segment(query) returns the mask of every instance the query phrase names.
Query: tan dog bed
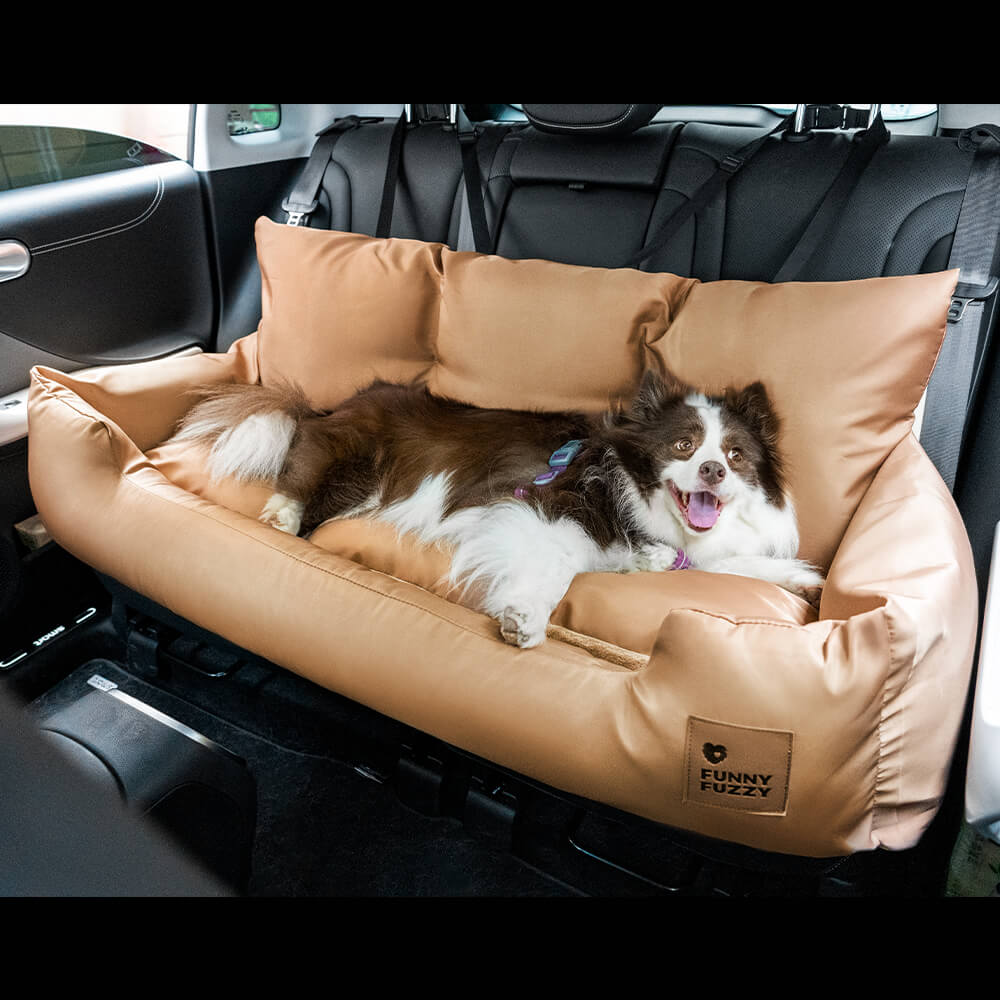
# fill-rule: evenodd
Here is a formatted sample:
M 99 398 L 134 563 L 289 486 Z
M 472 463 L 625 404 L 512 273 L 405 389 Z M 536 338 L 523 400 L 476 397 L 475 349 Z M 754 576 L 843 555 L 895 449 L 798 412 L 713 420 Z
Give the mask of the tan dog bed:
M 261 219 L 257 232 L 264 291 L 261 327 L 225 353 L 106 369 L 78 377 L 36 368 L 30 397 L 30 476 L 37 507 L 57 541 L 85 561 L 185 618 L 350 698 L 526 776 L 665 824 L 763 849 L 815 857 L 913 845 L 934 814 L 945 785 L 968 685 L 977 620 L 974 569 L 965 530 L 949 493 L 912 433 L 913 416 L 940 347 L 956 272 L 825 284 L 704 283 L 674 276 L 455 253 L 439 245 L 285 227 Z M 330 407 L 375 377 L 422 380 L 435 392 L 489 407 L 599 410 L 633 392 L 644 368 L 663 365 L 706 392 L 762 379 L 784 423 L 783 446 L 803 537 L 800 555 L 830 571 L 818 615 L 800 599 L 761 581 L 696 572 L 579 576 L 554 614 L 546 643 L 523 651 L 503 643 L 492 620 L 454 601 L 440 583 L 447 558 L 366 520 L 327 523 L 309 540 L 285 535 L 255 520 L 268 488 L 207 481 L 202 452 L 166 439 L 191 402 L 186 390 L 207 382 L 297 380 L 317 406 Z

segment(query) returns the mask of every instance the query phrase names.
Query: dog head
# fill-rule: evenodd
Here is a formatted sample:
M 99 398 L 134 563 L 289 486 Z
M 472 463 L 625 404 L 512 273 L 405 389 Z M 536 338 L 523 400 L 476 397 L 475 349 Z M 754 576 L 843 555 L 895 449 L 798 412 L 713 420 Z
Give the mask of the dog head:
M 708 533 L 727 518 L 727 510 L 737 510 L 761 499 L 779 509 L 785 506 L 784 481 L 778 449 L 779 422 L 761 382 L 726 390 L 721 396 L 707 396 L 671 376 L 649 373 L 645 376 L 631 407 L 610 418 L 612 437 L 618 456 L 656 520 L 665 508 L 688 537 Z

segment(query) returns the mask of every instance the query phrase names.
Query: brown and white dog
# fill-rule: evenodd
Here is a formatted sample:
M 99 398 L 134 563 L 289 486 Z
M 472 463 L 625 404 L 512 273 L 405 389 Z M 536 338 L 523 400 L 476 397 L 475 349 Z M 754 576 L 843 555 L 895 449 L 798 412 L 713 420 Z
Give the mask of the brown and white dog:
M 709 398 L 671 377 L 647 373 L 632 405 L 600 416 L 482 409 L 434 396 L 421 387 L 376 382 L 329 412 L 314 412 L 297 388 L 227 385 L 200 390 L 200 400 L 178 427 L 177 438 L 210 444 L 210 475 L 271 482 L 275 490 L 259 519 L 289 533 L 307 535 L 328 518 L 375 517 L 431 543 L 444 542 L 453 547 L 451 582 L 474 590 L 478 608 L 497 619 L 504 640 L 526 648 L 543 642 L 549 618 L 577 573 L 698 569 L 748 576 L 775 583 L 815 604 L 824 580 L 815 568 L 797 558 L 798 530 L 792 503 L 786 493 L 778 449 L 779 423 L 760 382 Z

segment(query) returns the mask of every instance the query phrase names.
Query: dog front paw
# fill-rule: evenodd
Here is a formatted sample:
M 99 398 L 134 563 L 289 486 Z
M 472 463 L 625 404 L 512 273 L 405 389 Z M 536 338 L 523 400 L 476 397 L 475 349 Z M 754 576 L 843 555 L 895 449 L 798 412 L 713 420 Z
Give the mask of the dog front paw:
M 819 610 L 825 578 L 822 574 L 810 567 L 805 566 L 795 572 L 782 584 L 784 588 L 809 603 L 814 609 Z
M 634 570 L 641 572 L 645 571 L 654 572 L 668 571 L 674 568 L 678 558 L 678 550 L 670 545 L 658 543 L 648 543 L 639 547 L 635 554 L 633 561 Z
M 261 522 L 293 535 L 297 535 L 301 527 L 301 523 L 304 507 L 303 503 L 279 493 L 274 493 L 264 506 L 258 518 Z
M 501 635 L 506 642 L 521 648 L 529 648 L 539 645 L 545 640 L 548 617 L 540 610 L 536 608 L 517 607 L 512 605 L 506 607 L 499 619 Z

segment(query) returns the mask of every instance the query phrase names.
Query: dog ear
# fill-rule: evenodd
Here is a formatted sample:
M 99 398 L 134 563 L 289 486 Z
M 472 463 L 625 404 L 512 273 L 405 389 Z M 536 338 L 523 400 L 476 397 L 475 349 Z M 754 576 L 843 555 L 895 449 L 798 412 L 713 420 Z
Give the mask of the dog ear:
M 780 431 L 780 421 L 772 405 L 765 386 L 758 381 L 738 390 L 733 388 L 725 390 L 724 398 L 726 405 L 740 416 L 741 418 L 769 449 L 773 450 L 777 448 Z
M 684 398 L 692 392 L 691 388 L 665 369 L 661 373 L 648 368 L 643 376 L 628 413 L 633 419 L 648 420 L 654 418 L 670 403 Z

